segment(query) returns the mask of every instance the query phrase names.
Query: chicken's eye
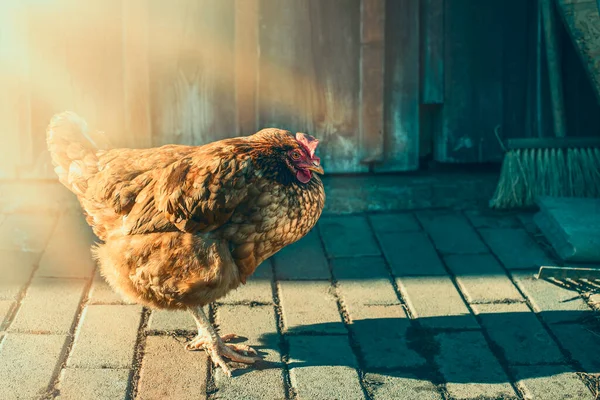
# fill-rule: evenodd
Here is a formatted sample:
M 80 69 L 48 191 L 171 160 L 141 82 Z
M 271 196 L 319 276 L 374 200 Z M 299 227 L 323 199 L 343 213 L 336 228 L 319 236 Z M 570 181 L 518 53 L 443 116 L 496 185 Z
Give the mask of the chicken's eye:
M 291 154 L 291 155 L 294 160 L 296 160 L 300 159 L 301 156 L 299 152 L 297 151 L 293 151 Z

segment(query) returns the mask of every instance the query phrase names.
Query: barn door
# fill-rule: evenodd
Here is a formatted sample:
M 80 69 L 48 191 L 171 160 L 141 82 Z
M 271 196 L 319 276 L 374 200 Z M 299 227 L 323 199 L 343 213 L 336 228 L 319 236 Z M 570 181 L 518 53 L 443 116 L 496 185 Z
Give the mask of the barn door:
M 435 138 L 435 159 L 442 162 L 458 162 L 463 163 L 500 161 L 504 155 L 496 133 L 502 138 L 525 136 L 525 118 L 527 107 L 527 75 L 528 19 L 532 2 L 517 0 L 490 0 L 483 2 L 475 2 L 471 0 L 445 0 L 444 15 L 444 69 L 445 73 L 444 94 L 440 128 Z

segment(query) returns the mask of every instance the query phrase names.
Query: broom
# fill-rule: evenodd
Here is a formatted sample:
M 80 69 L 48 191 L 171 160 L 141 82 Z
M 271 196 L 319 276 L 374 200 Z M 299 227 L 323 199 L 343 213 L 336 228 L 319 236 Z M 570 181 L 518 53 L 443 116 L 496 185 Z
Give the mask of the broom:
M 490 208 L 502 209 L 533 206 L 537 197 L 542 196 L 567 197 L 600 197 L 600 138 L 566 138 L 565 114 L 560 65 L 553 0 L 539 0 L 539 19 L 543 29 L 551 102 L 554 138 L 542 138 L 538 131 L 539 138 L 509 139 L 505 147 L 496 133 L 505 152 L 505 156 L 496 192 L 490 202 Z M 541 55 L 538 53 L 538 78 L 540 74 Z M 538 108 L 540 103 L 538 83 Z M 538 40 L 538 47 L 541 40 L 541 36 Z

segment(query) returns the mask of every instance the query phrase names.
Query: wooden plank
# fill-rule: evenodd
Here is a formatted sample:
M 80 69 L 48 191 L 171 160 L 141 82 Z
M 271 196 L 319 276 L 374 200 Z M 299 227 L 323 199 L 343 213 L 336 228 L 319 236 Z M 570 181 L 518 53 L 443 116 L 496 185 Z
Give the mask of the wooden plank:
M 125 129 L 130 147 L 143 148 L 152 147 L 152 138 L 150 112 L 150 96 L 148 54 L 148 22 L 149 17 L 148 2 L 144 0 L 127 0 L 122 3 L 123 46 L 123 61 L 125 108 Z
M 497 17 L 502 14 L 504 0 L 489 0 L 474 7 L 472 0 L 445 0 L 445 101 L 443 109 L 443 128 L 440 137 L 436 138 L 435 147 L 435 160 L 442 162 L 480 162 L 499 161 L 503 155 L 500 145 L 493 132 L 503 125 L 502 51 L 503 18 Z
M 125 145 L 123 79 L 122 25 L 118 22 L 122 16 L 121 1 L 111 0 L 99 2 L 81 2 L 74 0 L 64 0 L 59 2 L 40 2 L 29 8 L 29 38 L 31 82 L 31 124 L 34 137 L 32 151 L 36 164 L 32 171 L 24 171 L 23 176 L 31 178 L 55 178 L 45 144 L 45 130 L 52 114 L 68 109 L 76 112 L 87 120 L 91 128 L 103 129 L 116 146 Z
M 503 88 L 502 98 L 503 102 L 503 110 L 502 139 L 527 137 L 526 118 L 528 93 L 527 95 L 528 73 L 535 66 L 528 63 L 529 35 L 535 33 L 529 29 L 531 25 L 535 25 L 536 11 L 534 3 L 520 0 L 504 0 L 502 12 L 502 20 L 503 38 L 502 42 L 503 62 L 502 78 Z
M 362 150 L 361 161 L 366 164 L 383 161 L 384 141 L 384 72 L 385 50 L 385 0 L 361 0 L 361 44 L 360 67 L 360 133 Z
M 30 100 L 30 137 L 27 144 L 28 157 L 24 160 L 21 178 L 38 178 L 58 179 L 51 168 L 50 158 L 47 153 L 44 136 L 46 127 L 52 115 L 66 109 L 71 90 L 69 82 L 70 78 L 65 62 L 66 46 L 65 32 L 68 28 L 67 24 L 71 23 L 67 4 L 56 4 L 54 8 L 46 7 L 28 7 L 27 13 L 28 23 L 27 47 L 29 52 L 31 95 Z M 66 17 L 65 23 L 52 26 L 48 23 L 48 19 L 55 21 Z
M 421 5 L 421 42 L 422 66 L 421 89 L 421 104 L 442 104 L 444 100 L 444 0 L 422 0 Z
M 275 0 L 262 0 L 260 4 L 260 21 L 259 41 L 260 45 L 259 80 L 259 123 L 261 127 L 276 126 L 294 131 L 315 131 L 315 119 L 313 115 L 315 111 L 312 102 L 312 97 L 317 85 L 313 57 L 311 30 L 311 21 L 309 12 L 310 0 L 283 2 Z
M 236 0 L 235 5 L 235 54 L 236 104 L 237 124 L 236 131 L 238 135 L 248 135 L 257 131 L 257 103 L 258 53 L 258 0 Z
M 422 0 L 420 13 L 421 21 L 421 38 L 420 42 L 421 50 L 421 75 L 420 100 L 421 106 L 419 111 L 420 115 L 419 132 L 419 157 L 430 159 L 433 152 L 433 143 L 435 138 L 440 136 L 441 128 L 441 108 L 444 101 L 444 0 Z
M 419 157 L 421 163 L 428 162 L 433 158 L 434 144 L 434 140 L 439 137 L 442 129 L 442 104 L 426 104 L 420 106 L 419 115 L 420 120 L 419 125 Z
M 313 91 L 311 86 L 316 84 L 314 75 L 310 34 L 307 28 L 310 24 L 308 0 L 285 2 L 274 0 L 260 0 L 260 19 L 259 42 L 260 49 L 259 72 L 259 127 L 276 126 L 284 129 L 314 131 L 313 111 L 310 96 Z
M 173 143 L 199 145 L 236 135 L 234 64 L 234 0 L 179 0 L 167 2 L 160 0 L 153 0 L 149 2 L 150 14 L 150 55 L 151 109 L 154 145 Z
M 31 138 L 29 123 L 29 90 L 27 32 L 27 10 L 22 3 L 10 2 L 0 2 L 0 88 L 0 129 L 2 133 L 2 146 L 0 146 L 0 179 L 15 179 L 17 175 L 17 167 L 27 161 L 31 162 L 31 155 L 28 143 Z
M 401 171 L 414 170 L 418 168 L 419 146 L 419 102 L 420 82 L 419 9 L 419 0 L 399 0 L 386 3 L 386 16 L 388 21 L 394 21 L 386 24 L 386 37 L 388 41 L 386 48 L 386 83 L 385 106 L 385 162 L 381 165 L 375 165 L 375 171 Z
M 260 4 L 260 27 L 259 38 L 260 48 L 259 81 L 259 123 L 261 127 L 276 126 L 294 131 L 306 131 L 312 133 L 321 140 L 319 155 L 327 172 L 356 172 L 367 171 L 367 166 L 361 164 L 361 155 L 358 118 L 359 109 L 360 5 L 360 0 L 332 0 L 328 1 L 308 0 L 282 1 L 274 0 L 262 0 Z

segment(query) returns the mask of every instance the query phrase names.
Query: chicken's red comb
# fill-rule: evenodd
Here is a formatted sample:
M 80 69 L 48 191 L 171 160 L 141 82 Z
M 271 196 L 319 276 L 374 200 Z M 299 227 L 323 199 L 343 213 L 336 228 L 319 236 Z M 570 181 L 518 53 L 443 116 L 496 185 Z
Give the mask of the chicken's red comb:
M 313 157 L 319 142 L 319 140 L 310 135 L 299 132 L 297 133 L 296 134 L 296 139 L 305 149 L 309 154 L 312 159 Z

